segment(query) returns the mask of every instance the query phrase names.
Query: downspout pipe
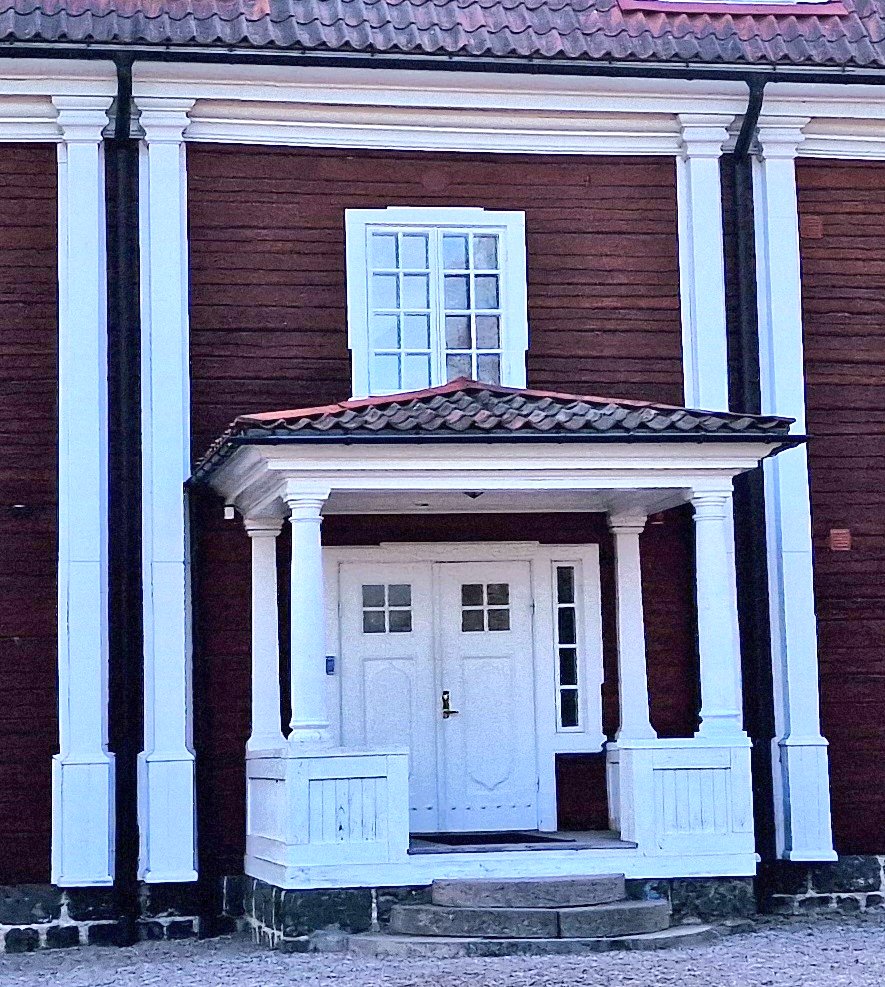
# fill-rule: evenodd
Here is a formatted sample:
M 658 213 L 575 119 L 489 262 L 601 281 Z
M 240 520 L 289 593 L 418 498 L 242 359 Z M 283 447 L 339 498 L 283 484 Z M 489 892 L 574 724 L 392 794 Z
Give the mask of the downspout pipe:
M 138 758 L 143 746 L 143 651 L 141 541 L 141 429 L 139 257 L 139 141 L 131 138 L 132 56 L 121 55 L 116 58 L 117 91 L 108 128 L 104 132 L 107 268 L 109 521 L 109 601 L 108 740 L 115 759 L 115 857 L 113 896 L 118 921 L 117 943 L 124 947 L 138 942 L 141 911 L 139 891 Z
M 761 860 L 766 863 L 776 857 L 774 789 L 771 753 L 775 733 L 774 698 L 768 591 L 767 545 L 763 470 L 759 468 L 735 478 L 734 489 L 738 614 L 743 673 L 745 724 L 752 743 L 751 751 L 756 847 Z M 730 190 L 731 200 L 724 203 L 724 211 L 732 216 L 729 233 L 732 239 L 726 271 L 729 303 L 729 402 L 731 409 L 760 414 L 761 404 L 755 242 L 752 145 L 763 104 L 766 79 L 750 79 L 748 104 L 732 155 L 724 156 L 723 168 L 732 171 L 725 186 Z

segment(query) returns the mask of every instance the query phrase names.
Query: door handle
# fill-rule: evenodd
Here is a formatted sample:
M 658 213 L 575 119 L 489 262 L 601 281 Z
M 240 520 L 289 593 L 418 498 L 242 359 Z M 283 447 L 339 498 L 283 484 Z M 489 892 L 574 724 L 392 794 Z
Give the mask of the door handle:
M 442 692 L 442 716 L 445 720 L 454 715 L 458 715 L 459 711 L 451 708 L 450 703 L 450 693 L 447 689 Z

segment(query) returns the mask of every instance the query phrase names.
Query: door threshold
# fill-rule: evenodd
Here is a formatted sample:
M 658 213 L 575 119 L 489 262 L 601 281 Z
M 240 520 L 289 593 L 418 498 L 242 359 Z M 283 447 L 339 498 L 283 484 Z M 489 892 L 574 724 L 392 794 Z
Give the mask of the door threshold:
M 617 833 L 606 831 L 567 832 L 561 831 L 548 833 L 521 831 L 504 833 L 424 834 L 411 834 L 408 855 L 467 853 L 488 853 L 538 851 L 636 849 L 637 843 L 621 840 Z

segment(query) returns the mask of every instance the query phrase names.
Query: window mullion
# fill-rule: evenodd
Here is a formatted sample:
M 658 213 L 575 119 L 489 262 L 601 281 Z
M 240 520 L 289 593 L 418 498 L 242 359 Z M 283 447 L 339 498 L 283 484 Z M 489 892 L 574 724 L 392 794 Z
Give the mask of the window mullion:
M 442 249 L 443 228 L 438 227 L 431 230 L 432 252 L 431 260 L 432 268 L 430 281 L 431 287 L 431 326 L 431 387 L 446 383 L 445 330 L 445 321 L 443 316 L 444 298 L 444 269 Z

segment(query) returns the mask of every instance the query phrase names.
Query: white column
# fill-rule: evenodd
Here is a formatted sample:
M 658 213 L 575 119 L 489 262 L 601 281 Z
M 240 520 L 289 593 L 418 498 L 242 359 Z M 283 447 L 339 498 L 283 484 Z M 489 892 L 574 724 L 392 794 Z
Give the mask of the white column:
M 701 696 L 701 722 L 699 736 L 710 738 L 744 736 L 743 731 L 739 642 L 737 633 L 734 565 L 732 551 L 732 496 L 730 490 L 698 491 L 692 495 L 696 542 L 696 586 Z
M 245 519 L 245 528 L 251 540 L 252 570 L 251 629 L 252 655 L 252 714 L 251 731 L 247 746 L 247 752 L 275 750 L 286 746 L 281 727 L 280 692 L 279 633 L 276 542 L 282 526 L 282 520 L 268 519 Z
M 721 203 L 720 158 L 734 115 L 680 114 L 678 118 L 682 132 L 682 153 L 676 160 L 681 313 L 683 342 L 684 398 L 687 406 L 712 410 L 728 410 L 728 398 L 724 258 Z
M 187 534 L 183 484 L 189 475 L 190 445 L 188 312 L 185 156 L 183 136 L 191 100 L 138 99 L 145 136 L 142 148 L 140 206 L 142 354 L 143 542 L 145 693 L 145 749 L 140 760 L 139 813 L 141 836 L 140 876 L 148 882 L 179 882 L 195 880 L 194 758 L 191 737 L 191 655 Z
M 620 724 L 616 740 L 654 739 L 657 735 L 650 724 L 645 632 L 642 594 L 639 537 L 645 526 L 646 518 L 642 516 L 613 516 L 608 519 L 614 542 Z
M 59 418 L 59 496 L 58 625 L 59 753 L 53 757 L 52 883 L 63 886 L 110 885 L 113 878 L 114 826 L 114 759 L 107 749 L 108 583 L 107 351 L 104 168 L 101 138 L 110 97 L 54 97 L 62 139 L 58 147 Z
M 764 463 L 770 613 L 775 704 L 775 735 L 773 759 L 778 850 L 785 858 L 796 860 L 833 860 L 827 745 L 820 731 L 818 663 L 808 466 L 805 446 L 787 450 Z M 806 120 L 761 117 L 758 134 L 763 156 L 754 163 L 757 280 L 762 413 L 795 417 L 794 432 L 805 432 L 805 405 L 801 285 L 795 159 Z
M 292 529 L 291 602 L 291 691 L 292 713 L 290 743 L 330 743 L 329 721 L 326 706 L 324 610 L 324 588 L 321 537 L 322 509 L 330 490 L 304 490 L 289 488 L 284 499 L 289 509 Z

